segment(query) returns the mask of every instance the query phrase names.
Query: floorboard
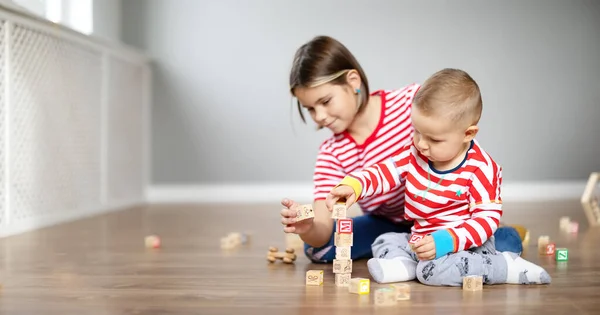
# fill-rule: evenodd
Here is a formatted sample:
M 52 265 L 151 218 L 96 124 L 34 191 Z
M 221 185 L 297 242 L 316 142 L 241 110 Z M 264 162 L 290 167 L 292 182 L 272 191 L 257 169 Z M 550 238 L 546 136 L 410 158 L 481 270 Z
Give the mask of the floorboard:
M 411 281 L 412 299 L 388 308 L 374 308 L 373 295 L 361 296 L 348 293 L 346 288 L 335 288 L 330 265 L 311 264 L 301 253 L 295 264 L 267 263 L 266 254 L 269 245 L 285 248 L 285 240 L 278 217 L 279 205 L 231 205 L 203 204 L 157 205 L 135 208 L 38 230 L 0 240 L 0 314 L 268 314 L 348 314 L 416 312 L 420 314 L 594 314 L 600 313 L 600 255 L 598 250 L 600 228 L 589 228 L 578 201 L 506 204 L 504 222 L 523 224 L 531 230 L 531 243 L 522 256 L 541 265 L 553 276 L 553 284 L 541 286 L 505 285 L 485 286 L 481 293 L 467 293 L 458 288 L 425 286 Z M 536 251 L 537 236 L 548 234 L 558 246 L 569 248 L 569 262 L 558 263 L 551 257 L 538 255 Z M 220 250 L 219 238 L 233 231 L 250 231 L 254 233 L 250 243 L 233 250 Z M 305 272 L 310 269 L 324 269 L 326 282 L 321 287 L 308 287 L 304 285 Z M 559 232 L 559 219 L 563 214 L 581 223 L 577 234 Z M 162 241 L 161 249 L 145 249 L 144 236 L 158 234 Z M 369 277 L 365 260 L 354 261 L 353 277 Z M 382 286 L 372 282 L 371 292 Z

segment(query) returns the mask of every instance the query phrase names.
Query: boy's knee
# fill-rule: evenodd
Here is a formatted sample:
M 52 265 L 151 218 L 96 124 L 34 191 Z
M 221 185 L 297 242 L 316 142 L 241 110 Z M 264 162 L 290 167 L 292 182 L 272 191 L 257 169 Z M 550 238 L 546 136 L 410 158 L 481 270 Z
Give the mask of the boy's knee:
M 436 263 L 432 260 L 428 261 L 419 261 L 416 268 L 416 276 L 419 282 L 425 285 L 435 285 L 437 281 L 435 279 Z
M 494 232 L 495 246 L 497 251 L 502 252 L 506 251 L 515 253 L 520 254 L 523 250 L 522 241 L 520 236 L 518 232 L 514 227 L 505 226 L 497 229 L 495 233 Z

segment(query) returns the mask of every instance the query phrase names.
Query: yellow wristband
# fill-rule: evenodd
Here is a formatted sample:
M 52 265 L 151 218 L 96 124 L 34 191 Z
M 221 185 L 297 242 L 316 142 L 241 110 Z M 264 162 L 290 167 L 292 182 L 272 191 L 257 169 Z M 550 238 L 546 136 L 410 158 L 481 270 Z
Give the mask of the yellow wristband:
M 342 185 L 346 185 L 351 187 L 354 191 L 356 198 L 358 201 L 360 197 L 362 192 L 362 186 L 360 182 L 360 181 L 353 177 L 347 176 L 343 178 L 343 179 L 339 184 L 334 187 L 337 187 Z

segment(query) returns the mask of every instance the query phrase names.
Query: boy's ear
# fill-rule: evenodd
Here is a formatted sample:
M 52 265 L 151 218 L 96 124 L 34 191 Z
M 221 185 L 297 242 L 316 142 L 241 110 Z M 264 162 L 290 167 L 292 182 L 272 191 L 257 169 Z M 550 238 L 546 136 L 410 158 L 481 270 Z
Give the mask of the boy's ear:
M 479 130 L 479 129 L 477 125 L 473 125 L 469 127 L 468 127 L 466 131 L 465 132 L 465 137 L 464 142 L 469 142 L 474 139 L 477 134 Z

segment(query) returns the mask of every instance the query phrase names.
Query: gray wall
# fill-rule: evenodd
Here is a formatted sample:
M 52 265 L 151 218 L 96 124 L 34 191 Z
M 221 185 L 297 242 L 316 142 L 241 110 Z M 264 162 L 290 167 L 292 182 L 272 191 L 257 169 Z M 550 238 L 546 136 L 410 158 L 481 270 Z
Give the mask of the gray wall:
M 586 179 L 590 171 L 600 169 L 600 5 L 593 1 L 451 1 L 368 1 L 325 1 L 315 0 L 291 1 L 266 1 L 128 0 L 123 2 L 123 40 L 147 51 L 155 59 L 153 119 L 153 184 L 168 184 L 266 182 L 310 182 L 318 144 L 328 135 L 327 131 L 315 132 L 313 124 L 303 125 L 294 110 L 287 86 L 288 72 L 295 49 L 317 34 L 329 34 L 343 41 L 358 58 L 366 70 L 373 89 L 393 89 L 412 82 L 422 82 L 427 76 L 443 67 L 459 67 L 471 73 L 483 89 L 484 112 L 479 139 L 496 160 L 504 166 L 505 181 L 524 181 Z

